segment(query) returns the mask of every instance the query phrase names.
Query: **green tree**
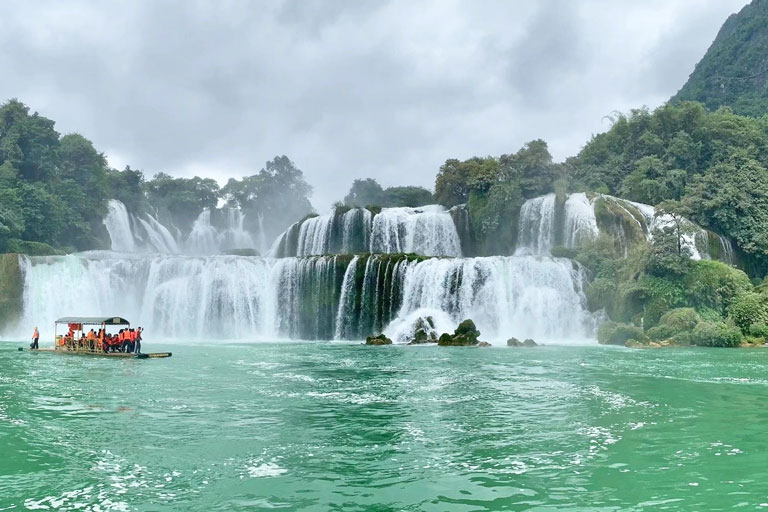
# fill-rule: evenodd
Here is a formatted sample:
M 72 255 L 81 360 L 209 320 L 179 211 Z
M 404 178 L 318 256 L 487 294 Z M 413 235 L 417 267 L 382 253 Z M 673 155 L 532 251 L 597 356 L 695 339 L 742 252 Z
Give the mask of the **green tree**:
M 358 179 L 354 180 L 349 192 L 343 201 L 345 205 L 357 207 L 374 206 L 384 206 L 384 190 L 375 179 L 368 178 L 366 179 Z

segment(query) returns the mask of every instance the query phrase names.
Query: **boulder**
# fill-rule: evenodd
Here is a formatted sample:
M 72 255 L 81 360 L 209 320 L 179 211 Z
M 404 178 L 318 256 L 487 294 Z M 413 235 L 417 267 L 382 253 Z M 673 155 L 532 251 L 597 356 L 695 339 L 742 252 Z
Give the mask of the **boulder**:
M 388 345 L 392 344 L 392 340 L 387 337 L 383 333 L 376 336 L 370 336 L 366 338 L 366 345 Z
M 480 334 L 471 318 L 461 322 L 453 334 L 444 333 L 438 338 L 438 346 L 477 346 L 479 342 L 478 338 Z
M 538 346 L 536 342 L 532 339 L 525 339 L 522 344 L 523 347 L 534 347 Z
M 511 337 L 506 341 L 507 346 L 513 347 L 517 347 L 522 346 L 522 344 L 517 338 Z
M 480 341 L 476 346 L 481 347 L 488 347 L 492 346 L 491 343 L 485 342 L 484 341 Z

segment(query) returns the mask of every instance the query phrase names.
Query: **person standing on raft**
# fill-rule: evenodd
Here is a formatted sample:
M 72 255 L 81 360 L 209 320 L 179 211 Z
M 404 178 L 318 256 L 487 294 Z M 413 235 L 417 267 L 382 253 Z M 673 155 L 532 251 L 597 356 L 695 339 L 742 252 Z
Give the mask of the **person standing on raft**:
M 34 328 L 32 340 L 33 340 L 31 344 L 30 345 L 30 349 L 35 349 L 36 351 L 39 347 L 38 348 L 39 335 L 39 331 L 37 326 L 34 327 Z

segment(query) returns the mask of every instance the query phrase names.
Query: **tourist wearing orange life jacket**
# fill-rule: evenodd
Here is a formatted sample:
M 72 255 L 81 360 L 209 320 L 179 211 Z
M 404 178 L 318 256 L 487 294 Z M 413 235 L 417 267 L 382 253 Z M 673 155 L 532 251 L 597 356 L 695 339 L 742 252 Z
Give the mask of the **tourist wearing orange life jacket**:
M 31 344 L 30 343 L 30 348 L 36 350 L 40 347 L 38 345 L 39 337 L 39 333 L 38 328 L 36 325 L 34 328 L 32 340 L 33 340 Z

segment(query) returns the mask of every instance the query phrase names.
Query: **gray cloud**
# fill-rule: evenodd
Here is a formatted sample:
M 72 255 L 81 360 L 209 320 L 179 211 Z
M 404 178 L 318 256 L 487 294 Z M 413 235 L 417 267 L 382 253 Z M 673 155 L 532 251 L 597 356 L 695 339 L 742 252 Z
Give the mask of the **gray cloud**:
M 153 1 L 108 3 L 82 0 L 67 2 L 0 1 L 0 100 L 16 97 L 55 121 L 60 132 L 82 132 L 119 167 L 127 163 L 150 174 L 163 171 L 178 175 L 206 174 L 221 180 L 253 173 L 275 154 L 287 154 L 302 168 L 315 190 L 314 204 L 321 210 L 343 196 L 354 178 L 375 177 L 384 185 L 415 184 L 431 187 L 438 167 L 446 159 L 511 152 L 533 138 L 544 138 L 558 160 L 575 153 L 593 133 L 605 130 L 604 114 L 643 105 L 656 106 L 676 92 L 708 46 L 727 15 L 740 9 L 747 0 L 614 2 L 608 0 L 525 2 L 479 1 L 428 1 L 222 2 Z

